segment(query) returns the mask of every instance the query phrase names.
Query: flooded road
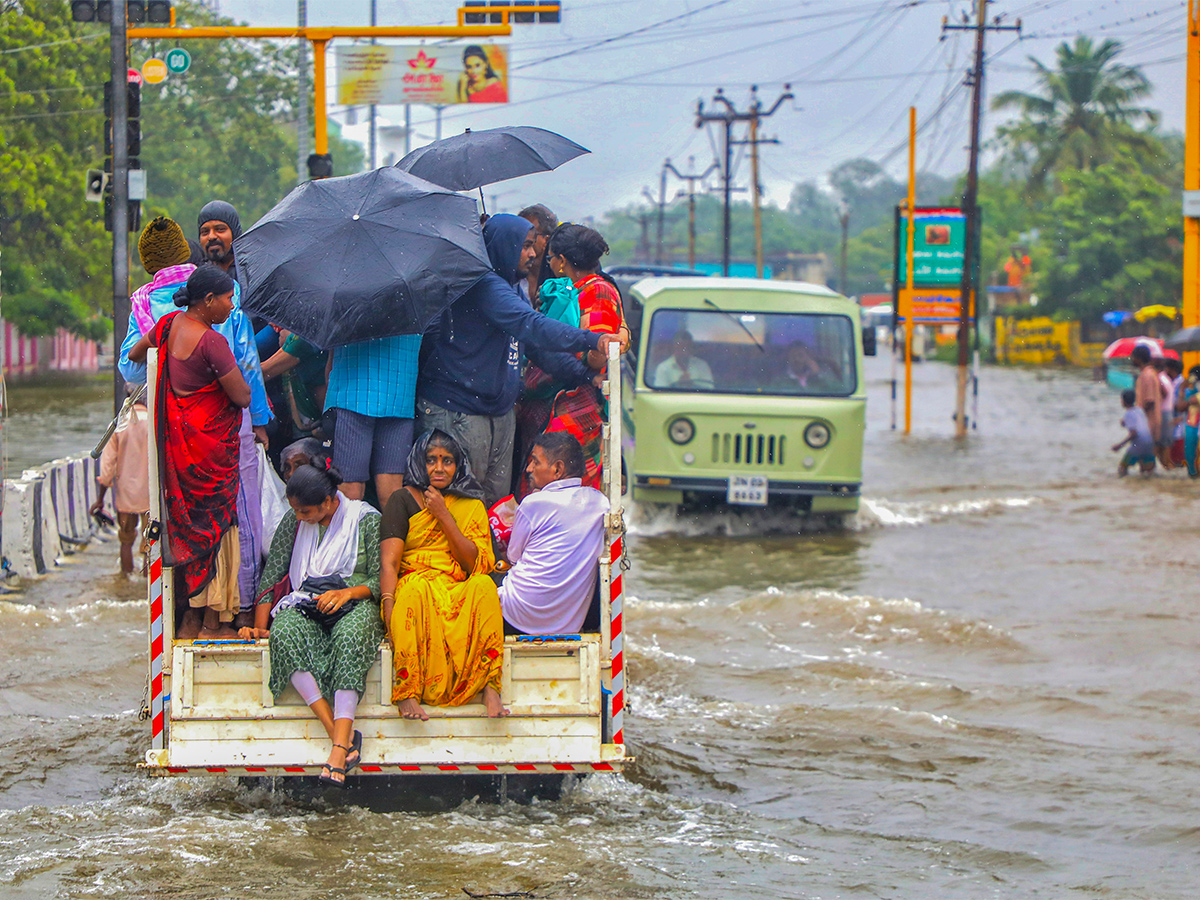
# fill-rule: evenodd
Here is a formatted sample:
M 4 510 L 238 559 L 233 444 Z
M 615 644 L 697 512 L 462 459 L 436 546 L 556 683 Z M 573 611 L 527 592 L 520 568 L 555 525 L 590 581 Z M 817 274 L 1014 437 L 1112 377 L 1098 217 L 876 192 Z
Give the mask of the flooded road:
M 762 535 L 764 523 L 726 517 L 669 521 L 637 511 L 626 618 L 631 692 L 627 731 L 639 763 L 624 776 L 592 776 L 556 801 L 530 804 L 467 802 L 439 812 L 389 811 L 384 803 L 338 805 L 216 778 L 150 782 L 132 770 L 148 731 L 136 718 L 145 679 L 145 617 L 140 588 L 113 577 L 115 544 L 95 546 L 0 608 L 0 896 L 21 898 L 462 897 L 464 892 L 534 890 L 537 897 L 958 898 L 1193 897 L 1200 837 L 1197 826 L 1200 614 L 1195 603 L 1198 486 L 1177 475 L 1117 481 L 1110 445 L 1121 437 L 1117 397 L 1079 373 L 985 370 L 978 431 L 964 447 L 952 441 L 953 370 L 933 363 L 916 367 L 914 436 L 888 431 L 887 360 L 871 360 L 865 503 L 855 528 L 838 534 Z M 34 461 L 89 446 L 94 437 L 63 412 L 23 425 L 20 412 L 7 425 L 9 455 L 22 427 Z

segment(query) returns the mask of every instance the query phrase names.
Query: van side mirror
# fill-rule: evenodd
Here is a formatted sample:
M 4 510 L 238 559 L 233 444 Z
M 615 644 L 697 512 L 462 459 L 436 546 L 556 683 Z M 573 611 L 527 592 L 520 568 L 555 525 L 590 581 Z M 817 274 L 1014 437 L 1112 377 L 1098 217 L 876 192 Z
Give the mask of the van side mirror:
M 869 325 L 862 328 L 862 343 L 864 356 L 875 356 L 877 353 L 877 333 L 875 327 Z

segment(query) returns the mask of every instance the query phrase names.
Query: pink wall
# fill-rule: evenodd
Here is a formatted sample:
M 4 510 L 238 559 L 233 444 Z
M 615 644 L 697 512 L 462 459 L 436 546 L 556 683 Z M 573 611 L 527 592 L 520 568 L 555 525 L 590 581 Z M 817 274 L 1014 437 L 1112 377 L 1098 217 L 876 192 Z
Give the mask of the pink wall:
M 47 371 L 82 372 L 96 372 L 98 368 L 98 342 L 81 338 L 60 328 L 54 336 L 43 338 L 33 338 L 21 335 L 10 322 L 3 323 L 4 373 L 5 377 L 19 377 Z

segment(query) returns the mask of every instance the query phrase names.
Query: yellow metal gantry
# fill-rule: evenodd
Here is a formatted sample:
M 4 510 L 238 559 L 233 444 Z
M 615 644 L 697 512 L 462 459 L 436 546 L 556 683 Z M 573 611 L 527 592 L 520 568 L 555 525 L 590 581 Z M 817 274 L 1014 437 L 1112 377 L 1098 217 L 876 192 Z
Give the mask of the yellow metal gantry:
M 408 27 L 255 27 L 233 26 L 171 27 L 132 27 L 127 30 L 128 39 L 306 39 L 312 44 L 314 65 L 314 153 L 323 155 L 328 152 L 328 134 L 326 100 L 326 49 L 329 42 L 338 38 L 480 38 L 512 35 L 512 28 L 508 21 L 508 10 L 503 10 L 503 24 Z M 521 7 L 517 12 L 539 11 L 543 7 Z M 544 7 L 551 11 L 558 7 Z M 481 12 L 471 7 L 470 12 Z

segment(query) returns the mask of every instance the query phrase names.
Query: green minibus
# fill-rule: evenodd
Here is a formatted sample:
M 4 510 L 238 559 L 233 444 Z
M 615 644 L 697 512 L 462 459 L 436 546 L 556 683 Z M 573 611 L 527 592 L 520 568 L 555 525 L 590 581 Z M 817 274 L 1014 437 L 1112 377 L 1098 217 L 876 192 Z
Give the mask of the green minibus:
M 640 279 L 625 290 L 626 312 L 634 339 L 623 363 L 627 479 L 636 501 L 688 508 L 785 507 L 807 514 L 838 516 L 856 513 L 860 497 L 866 398 L 862 367 L 863 356 L 875 354 L 874 331 L 861 328 L 859 305 L 826 287 L 802 282 L 712 277 L 657 277 Z

